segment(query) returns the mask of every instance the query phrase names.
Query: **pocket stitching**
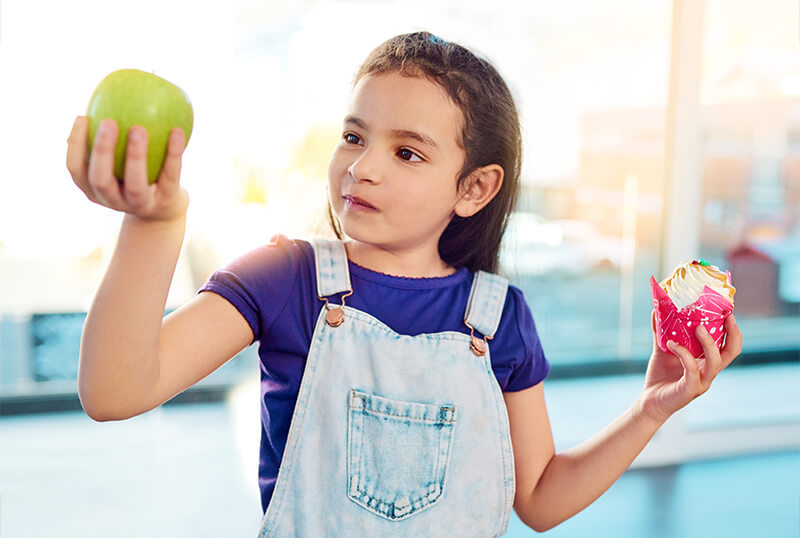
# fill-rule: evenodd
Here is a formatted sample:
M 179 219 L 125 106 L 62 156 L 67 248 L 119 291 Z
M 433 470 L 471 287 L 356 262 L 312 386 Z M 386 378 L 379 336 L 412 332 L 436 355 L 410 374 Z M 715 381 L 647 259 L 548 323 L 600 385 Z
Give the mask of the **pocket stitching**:
M 450 420 L 441 418 L 437 419 L 429 419 L 410 417 L 406 415 L 399 415 L 376 410 L 374 409 L 363 407 L 358 407 L 350 405 L 349 408 L 352 410 L 358 410 L 369 413 L 391 416 L 413 421 L 422 422 L 426 422 L 434 424 L 445 423 L 456 423 L 455 419 Z M 454 409 L 450 406 L 436 406 L 441 407 L 442 415 L 445 409 L 450 410 Z M 359 396 L 357 397 L 364 398 Z
M 374 395 L 378 398 L 399 403 L 409 403 L 440 408 L 439 419 L 435 420 L 383 412 L 367 406 L 367 399 L 352 388 L 350 397 L 359 396 L 363 407 L 348 405 L 351 419 L 348 434 L 350 438 L 349 446 L 357 448 L 352 453 L 353 459 L 348 457 L 348 497 L 353 501 L 369 511 L 393 521 L 405 519 L 425 509 L 432 507 L 443 494 L 446 477 L 446 466 L 447 458 L 442 462 L 441 453 L 451 454 L 456 416 L 456 408 L 451 404 L 442 405 L 411 402 Z M 441 424 L 437 444 L 433 478 L 435 479 L 428 487 L 428 492 L 408 502 L 401 509 L 393 502 L 387 502 L 373 496 L 361 488 L 361 479 L 365 472 L 363 468 L 363 454 L 364 416 L 368 413 L 395 417 L 430 425 Z M 358 479 L 354 488 L 350 481 L 357 474 Z M 425 502 L 422 506 L 414 507 L 421 502 Z M 356 439 L 353 430 L 358 430 Z M 454 418 L 450 419 L 443 418 L 448 415 Z M 433 485 L 433 491 L 429 490 Z M 445 439 L 446 434 L 449 438 Z

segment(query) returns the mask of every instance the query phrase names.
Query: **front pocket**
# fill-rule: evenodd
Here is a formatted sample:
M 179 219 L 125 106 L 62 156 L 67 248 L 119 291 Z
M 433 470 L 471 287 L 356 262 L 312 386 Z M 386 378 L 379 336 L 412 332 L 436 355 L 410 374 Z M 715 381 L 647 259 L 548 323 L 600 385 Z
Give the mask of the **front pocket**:
M 391 399 L 353 389 L 349 397 L 348 430 L 348 497 L 370 512 L 392 521 L 405 519 L 435 504 L 443 495 L 456 418 L 456 406 L 428 404 Z

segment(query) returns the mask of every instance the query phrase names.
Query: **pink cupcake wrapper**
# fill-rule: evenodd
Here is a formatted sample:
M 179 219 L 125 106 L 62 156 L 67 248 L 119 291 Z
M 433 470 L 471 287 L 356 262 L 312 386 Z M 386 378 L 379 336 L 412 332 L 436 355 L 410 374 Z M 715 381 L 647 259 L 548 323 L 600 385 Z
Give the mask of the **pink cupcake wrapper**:
M 693 303 L 679 310 L 653 276 L 650 276 L 651 292 L 655 312 L 656 334 L 659 347 L 665 352 L 672 353 L 667 346 L 667 341 L 671 339 L 685 347 L 697 358 L 701 358 L 704 354 L 702 345 L 694 334 L 696 327 L 703 324 L 713 338 L 718 348 L 722 347 L 725 334 L 724 321 L 733 311 L 733 304 L 710 287 L 705 286 L 698 299 Z M 728 281 L 730 284 L 730 273 L 728 273 Z

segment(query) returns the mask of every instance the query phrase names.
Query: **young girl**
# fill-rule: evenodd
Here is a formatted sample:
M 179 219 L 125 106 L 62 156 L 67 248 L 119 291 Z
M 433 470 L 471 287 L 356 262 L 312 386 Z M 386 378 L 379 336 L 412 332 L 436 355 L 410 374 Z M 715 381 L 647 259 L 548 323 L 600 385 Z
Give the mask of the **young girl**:
M 152 410 L 209 374 L 250 344 L 259 341 L 262 433 L 259 475 L 264 515 L 260 536 L 500 536 L 506 532 L 512 506 L 524 524 L 543 532 L 587 507 L 618 478 L 669 416 L 707 390 L 714 377 L 740 353 L 742 336 L 732 315 L 726 320 L 727 342 L 721 354 L 708 334 L 697 331 L 706 358 L 698 360 L 677 344 L 670 355 L 654 345 L 641 395 L 623 415 L 590 440 L 567 452 L 555 454 L 541 383 L 549 371 L 530 310 L 521 291 L 497 274 L 499 244 L 518 193 L 521 147 L 518 115 L 508 88 L 491 64 L 464 48 L 422 31 L 392 38 L 372 52 L 358 71 L 342 133 L 329 164 L 329 218 L 339 240 L 291 240 L 280 236 L 215 272 L 192 301 L 161 319 L 184 234 L 188 195 L 179 182 L 184 133 L 175 128 L 157 184 L 146 183 L 147 132 L 138 125 L 130 129 L 124 184 L 117 183 L 112 170 L 117 125 L 111 120 L 103 121 L 90 158 L 86 159 L 87 118 L 77 117 L 69 141 L 67 165 L 77 186 L 94 202 L 125 213 L 116 249 L 87 317 L 81 347 L 78 386 L 83 408 L 95 421 L 121 420 Z

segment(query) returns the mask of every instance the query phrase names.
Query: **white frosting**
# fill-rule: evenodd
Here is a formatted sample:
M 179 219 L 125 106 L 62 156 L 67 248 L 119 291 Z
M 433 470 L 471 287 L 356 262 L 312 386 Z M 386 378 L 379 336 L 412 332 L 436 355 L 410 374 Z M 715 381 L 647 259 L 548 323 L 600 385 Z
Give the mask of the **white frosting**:
M 699 297 L 705 286 L 710 287 L 732 303 L 735 290 L 727 281 L 727 274 L 715 266 L 703 266 L 692 262 L 688 262 L 676 268 L 672 275 L 663 281 L 661 285 L 678 309 L 683 308 L 695 302 Z

